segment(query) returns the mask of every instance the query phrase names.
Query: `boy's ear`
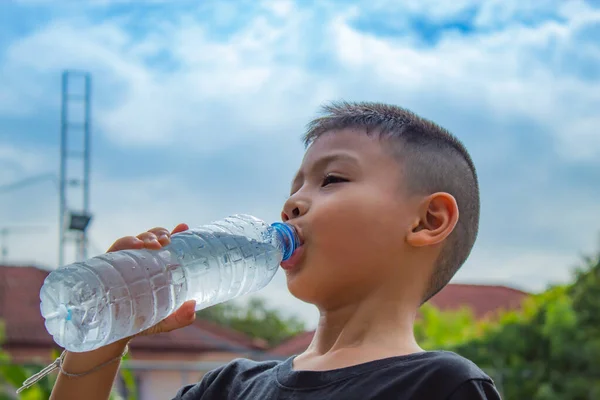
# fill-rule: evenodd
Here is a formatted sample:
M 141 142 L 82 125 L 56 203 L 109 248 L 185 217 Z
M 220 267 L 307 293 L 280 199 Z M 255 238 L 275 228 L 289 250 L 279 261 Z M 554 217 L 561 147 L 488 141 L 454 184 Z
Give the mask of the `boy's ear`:
M 420 247 L 438 244 L 447 238 L 454 229 L 457 223 L 459 216 L 458 206 L 455 198 L 448 193 L 442 192 L 438 192 L 426 197 L 419 205 L 417 217 L 411 227 L 411 229 L 407 236 L 407 241 L 411 246 Z

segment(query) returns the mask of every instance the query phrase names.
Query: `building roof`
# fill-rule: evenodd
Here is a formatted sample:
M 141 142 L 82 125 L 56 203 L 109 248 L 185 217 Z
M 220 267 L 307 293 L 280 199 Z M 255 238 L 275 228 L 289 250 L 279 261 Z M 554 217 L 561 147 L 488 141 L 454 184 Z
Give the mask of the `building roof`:
M 308 348 L 313 338 L 315 331 L 311 330 L 299 334 L 289 339 L 284 341 L 280 344 L 269 351 L 274 355 L 281 356 L 289 356 L 299 354 Z
M 244 334 L 205 320 L 198 319 L 191 325 L 171 332 L 148 336 L 137 337 L 131 344 L 131 349 L 143 349 L 147 351 L 157 352 L 166 351 L 193 351 L 197 352 L 218 351 L 243 352 L 252 352 L 266 350 L 267 345 L 261 341 L 251 338 Z
M 501 310 L 511 310 L 518 309 L 523 301 L 529 294 L 523 291 L 505 286 L 497 285 L 453 284 L 449 284 L 428 302 L 441 310 L 445 311 L 456 310 L 462 307 L 467 307 L 471 309 L 475 318 L 480 319 L 488 317 Z M 314 335 L 314 331 L 307 331 L 285 341 L 271 350 L 270 353 L 280 356 L 289 356 L 303 352 L 309 345 Z
M 475 318 L 480 319 L 488 317 L 502 310 L 514 310 L 520 308 L 523 300 L 530 294 L 523 291 L 506 286 L 496 285 L 454 284 L 449 284 L 437 294 L 428 302 L 442 311 L 461 309 L 460 308 L 465 306 L 471 309 Z
M 0 320 L 4 321 L 5 334 L 4 341 L 5 346 L 26 344 L 32 347 L 53 347 L 54 343 L 51 336 L 46 331 L 43 318 L 40 311 L 40 305 L 39 292 L 48 272 L 34 267 L 0 267 Z
M 0 320 L 4 321 L 5 332 L 3 345 L 8 349 L 12 347 L 27 347 L 58 348 L 44 326 L 44 320 L 41 315 L 39 293 L 45 279 L 49 272 L 35 267 L 5 266 L 0 265 Z M 265 349 L 266 345 L 241 333 L 205 320 L 198 320 L 190 326 L 170 332 L 146 337 L 140 337 L 131 343 L 132 349 L 142 349 L 153 352 L 180 351 L 206 352 L 211 351 L 253 352 Z

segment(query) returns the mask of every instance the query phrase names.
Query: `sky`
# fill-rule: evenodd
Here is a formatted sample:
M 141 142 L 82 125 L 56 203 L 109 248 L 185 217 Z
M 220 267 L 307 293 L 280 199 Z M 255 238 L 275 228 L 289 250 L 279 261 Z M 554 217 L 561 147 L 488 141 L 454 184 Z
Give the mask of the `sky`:
M 403 106 L 446 127 L 463 141 L 473 157 L 479 175 L 482 204 L 480 234 L 472 254 L 453 281 L 506 285 L 530 291 L 541 291 L 550 284 L 568 281 L 582 256 L 598 250 L 600 227 L 600 40 L 600 1 L 457 0 L 363 1 L 153 1 L 101 0 L 80 1 L 4 0 L 0 2 L 0 228 L 12 228 L 4 242 L 9 254 L 5 263 L 55 268 L 58 262 L 58 179 L 60 142 L 61 75 L 64 70 L 82 70 L 91 73 L 91 194 L 90 256 L 104 252 L 117 237 L 136 234 L 158 225 L 172 228 L 181 221 L 194 227 L 236 213 L 248 213 L 268 221 L 277 221 L 292 178 L 305 153 L 301 138 L 308 120 L 316 116 L 320 106 L 332 100 L 379 101 Z M 285 312 L 298 315 L 314 326 L 317 315 L 313 308 L 296 300 L 287 292 L 283 273 L 278 273 L 273 282 L 259 293 Z M 8 190 L 1 189 L 28 178 L 48 174 L 55 177 Z M 78 192 L 69 193 L 70 208 L 80 207 Z M 74 178 L 82 165 L 71 162 L 69 172 Z M 68 250 L 67 262 L 73 261 L 73 249 Z

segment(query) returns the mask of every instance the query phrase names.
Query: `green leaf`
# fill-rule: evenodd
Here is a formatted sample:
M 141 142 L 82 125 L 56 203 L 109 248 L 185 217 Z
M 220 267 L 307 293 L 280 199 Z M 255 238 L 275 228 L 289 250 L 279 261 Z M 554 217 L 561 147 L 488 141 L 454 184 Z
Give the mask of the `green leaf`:
M 138 396 L 137 386 L 134 375 L 131 370 L 124 368 L 120 368 L 120 375 L 125 385 L 126 390 L 128 394 L 127 400 L 137 400 Z M 130 354 L 126 354 L 123 359 L 125 361 L 130 359 Z
M 20 387 L 27 378 L 28 377 L 27 372 L 23 367 L 17 365 L 11 364 L 0 365 L 0 375 L 2 375 L 5 381 L 9 384 L 15 387 Z
M 243 333 L 253 338 L 265 340 L 271 347 L 290 337 L 302 332 L 306 329 L 304 324 L 300 319 L 295 316 L 285 316 L 277 309 L 271 308 L 263 298 L 257 297 L 253 297 L 244 305 L 239 304 L 234 301 L 218 304 L 199 311 L 196 316 L 200 319 L 204 319 L 225 326 Z

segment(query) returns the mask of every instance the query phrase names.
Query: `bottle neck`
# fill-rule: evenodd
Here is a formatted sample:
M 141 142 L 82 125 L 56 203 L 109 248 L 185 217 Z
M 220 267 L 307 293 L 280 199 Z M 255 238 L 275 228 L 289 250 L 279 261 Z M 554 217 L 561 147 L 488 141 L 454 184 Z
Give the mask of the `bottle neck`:
M 279 222 L 274 222 L 271 226 L 274 230 L 274 240 L 277 240 L 280 244 L 282 250 L 283 256 L 283 261 L 289 259 L 299 245 L 299 241 L 296 230 L 295 231 L 294 227 L 288 224 Z

